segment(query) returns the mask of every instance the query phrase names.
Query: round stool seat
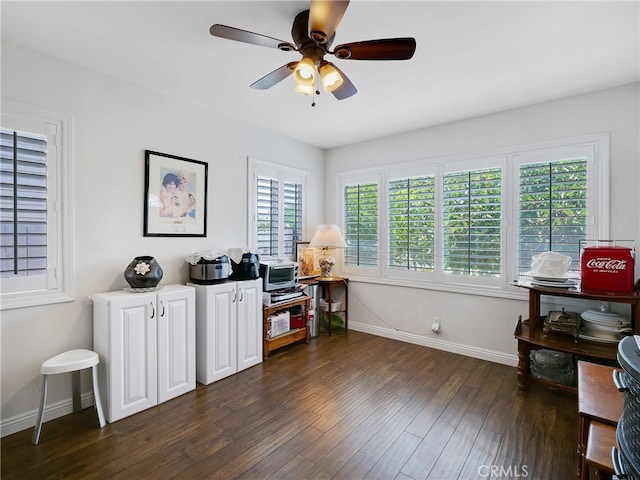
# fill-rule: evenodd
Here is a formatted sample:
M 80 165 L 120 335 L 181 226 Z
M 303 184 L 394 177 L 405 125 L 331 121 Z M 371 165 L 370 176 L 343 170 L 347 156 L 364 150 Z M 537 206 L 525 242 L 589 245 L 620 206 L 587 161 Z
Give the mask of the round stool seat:
M 43 362 L 41 369 L 41 374 L 47 374 L 45 375 L 62 373 L 89 368 L 99 363 L 99 357 L 96 352 L 84 349 L 77 349 L 61 353 Z

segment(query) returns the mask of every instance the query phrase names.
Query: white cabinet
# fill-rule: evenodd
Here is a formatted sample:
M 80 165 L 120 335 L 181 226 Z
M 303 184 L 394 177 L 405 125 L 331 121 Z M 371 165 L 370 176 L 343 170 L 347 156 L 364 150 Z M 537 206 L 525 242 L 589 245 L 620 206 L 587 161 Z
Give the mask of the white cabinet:
M 262 279 L 206 285 L 188 284 L 196 289 L 196 377 L 198 382 L 208 384 L 226 377 L 262 362 Z
M 107 421 L 113 422 L 195 389 L 195 289 L 182 285 L 167 285 L 154 292 L 134 293 L 125 290 L 91 295 L 94 302 L 94 350 L 100 355 L 99 371 L 100 391 Z

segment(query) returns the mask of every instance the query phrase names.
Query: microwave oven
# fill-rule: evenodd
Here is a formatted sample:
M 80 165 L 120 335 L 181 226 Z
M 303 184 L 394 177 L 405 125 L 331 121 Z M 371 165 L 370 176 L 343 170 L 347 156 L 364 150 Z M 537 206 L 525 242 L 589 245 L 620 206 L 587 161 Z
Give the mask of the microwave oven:
M 263 280 L 263 290 L 267 292 L 270 291 L 291 288 L 297 285 L 299 277 L 299 268 L 298 263 L 294 262 L 279 260 L 274 261 L 269 261 L 261 262 L 259 268 L 260 275 Z

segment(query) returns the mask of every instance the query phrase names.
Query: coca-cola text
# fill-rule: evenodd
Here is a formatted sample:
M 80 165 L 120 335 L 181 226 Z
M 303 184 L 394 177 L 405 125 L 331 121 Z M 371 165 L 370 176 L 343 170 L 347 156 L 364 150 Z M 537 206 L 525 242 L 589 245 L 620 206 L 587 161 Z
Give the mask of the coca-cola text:
M 627 260 L 616 259 L 606 258 L 594 258 L 587 261 L 586 267 L 590 269 L 616 270 L 625 270 L 626 268 Z

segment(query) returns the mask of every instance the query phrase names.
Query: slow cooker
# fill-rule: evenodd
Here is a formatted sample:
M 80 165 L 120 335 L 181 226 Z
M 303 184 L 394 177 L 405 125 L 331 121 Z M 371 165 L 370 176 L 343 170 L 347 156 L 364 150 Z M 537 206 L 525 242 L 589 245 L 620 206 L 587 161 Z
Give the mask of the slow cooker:
M 190 278 L 193 283 L 207 285 L 226 281 L 229 277 L 231 270 L 228 256 L 223 254 L 212 252 L 199 252 L 185 259 L 189 264 L 190 274 Z

